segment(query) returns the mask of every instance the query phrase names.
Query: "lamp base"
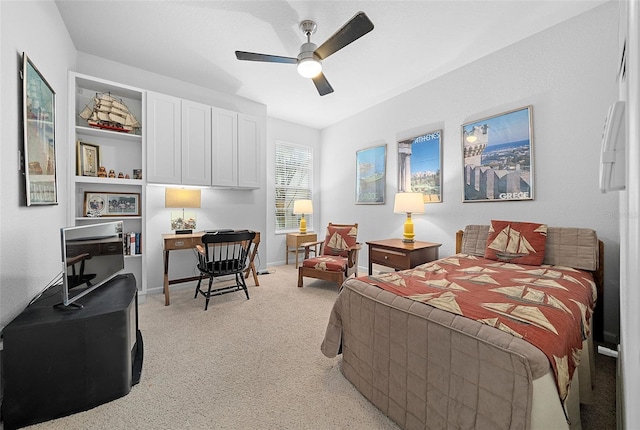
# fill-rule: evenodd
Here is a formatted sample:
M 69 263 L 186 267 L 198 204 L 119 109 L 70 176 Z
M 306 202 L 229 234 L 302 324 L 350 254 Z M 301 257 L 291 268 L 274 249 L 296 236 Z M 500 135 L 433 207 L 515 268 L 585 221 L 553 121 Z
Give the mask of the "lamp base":
M 304 234 L 307 232 L 306 221 L 304 217 L 304 214 L 302 214 L 302 216 L 300 220 L 299 229 L 299 233 Z
M 182 230 L 175 230 L 175 234 L 179 235 L 180 234 L 192 234 L 193 230 L 189 229 L 186 229 Z
M 405 222 L 404 225 L 403 233 L 403 237 L 402 241 L 405 243 L 413 243 L 414 241 L 415 236 L 414 231 L 414 226 L 411 218 L 411 214 L 407 212 L 407 217 Z

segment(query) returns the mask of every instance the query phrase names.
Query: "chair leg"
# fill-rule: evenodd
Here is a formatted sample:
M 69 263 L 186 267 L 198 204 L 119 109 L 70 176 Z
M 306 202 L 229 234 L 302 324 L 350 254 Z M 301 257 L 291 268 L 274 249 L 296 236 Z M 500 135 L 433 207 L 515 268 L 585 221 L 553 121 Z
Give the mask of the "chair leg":
M 242 287 L 245 293 L 247 300 L 249 300 L 249 296 L 248 291 L 244 277 L 242 273 L 236 273 L 236 283 L 241 287 Z
M 194 296 L 194 300 L 195 299 L 197 298 L 201 283 L 203 276 L 203 274 L 201 273 L 197 284 Z
M 300 288 L 303 287 L 303 280 L 302 271 L 302 267 L 299 267 L 298 272 L 298 285 L 296 285 Z
M 211 290 L 213 282 L 213 277 L 210 277 L 209 282 L 208 290 L 206 296 L 206 301 L 204 310 L 206 311 L 208 308 L 208 306 L 211 294 Z

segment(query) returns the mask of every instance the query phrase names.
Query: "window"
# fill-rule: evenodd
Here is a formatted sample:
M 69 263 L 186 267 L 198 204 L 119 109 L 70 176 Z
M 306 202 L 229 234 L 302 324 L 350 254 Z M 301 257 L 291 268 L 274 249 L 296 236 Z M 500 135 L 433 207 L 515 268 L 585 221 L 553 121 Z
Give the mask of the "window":
M 304 146 L 281 142 L 276 142 L 275 149 L 275 216 L 276 224 L 275 229 L 276 233 L 280 233 L 297 230 L 299 226 L 299 215 L 292 214 L 294 201 L 300 199 L 312 199 L 312 172 L 313 160 L 312 149 Z M 305 215 L 308 225 L 312 225 L 311 215 Z

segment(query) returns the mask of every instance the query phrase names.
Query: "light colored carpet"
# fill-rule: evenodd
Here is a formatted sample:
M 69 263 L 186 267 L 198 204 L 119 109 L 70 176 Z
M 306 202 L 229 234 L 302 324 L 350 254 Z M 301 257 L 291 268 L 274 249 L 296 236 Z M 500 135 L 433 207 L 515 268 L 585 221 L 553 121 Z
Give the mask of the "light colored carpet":
M 141 380 L 128 395 L 91 410 L 29 427 L 35 429 L 327 429 L 399 429 L 396 425 L 363 397 L 343 376 L 340 370 L 340 358 L 328 359 L 319 351 L 338 286 L 327 282 L 305 279 L 305 288 L 296 288 L 297 272 L 293 265 L 272 267 L 273 274 L 259 276 L 261 286 L 255 287 L 252 279 L 248 280 L 250 300 L 241 291 L 212 298 L 208 310 L 204 311 L 204 297 L 193 298 L 194 288 L 172 288 L 171 305 L 164 307 L 164 295 L 151 295 L 139 308 L 139 323 L 144 339 L 144 362 Z

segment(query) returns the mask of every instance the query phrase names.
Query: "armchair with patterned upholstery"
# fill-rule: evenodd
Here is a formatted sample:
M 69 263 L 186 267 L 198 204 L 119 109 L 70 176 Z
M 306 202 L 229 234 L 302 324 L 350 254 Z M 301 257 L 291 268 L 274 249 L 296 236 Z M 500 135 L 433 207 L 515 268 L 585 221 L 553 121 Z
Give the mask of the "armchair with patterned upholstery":
M 302 243 L 301 245 L 305 250 L 305 258 L 298 270 L 298 287 L 303 287 L 303 276 L 335 282 L 341 286 L 345 279 L 354 274 L 357 276 L 358 258 L 358 251 L 362 248 L 357 242 L 358 224 L 337 224 L 329 223 L 324 241 Z M 309 259 L 309 250 L 317 246 L 320 243 L 320 252 L 314 257 Z

